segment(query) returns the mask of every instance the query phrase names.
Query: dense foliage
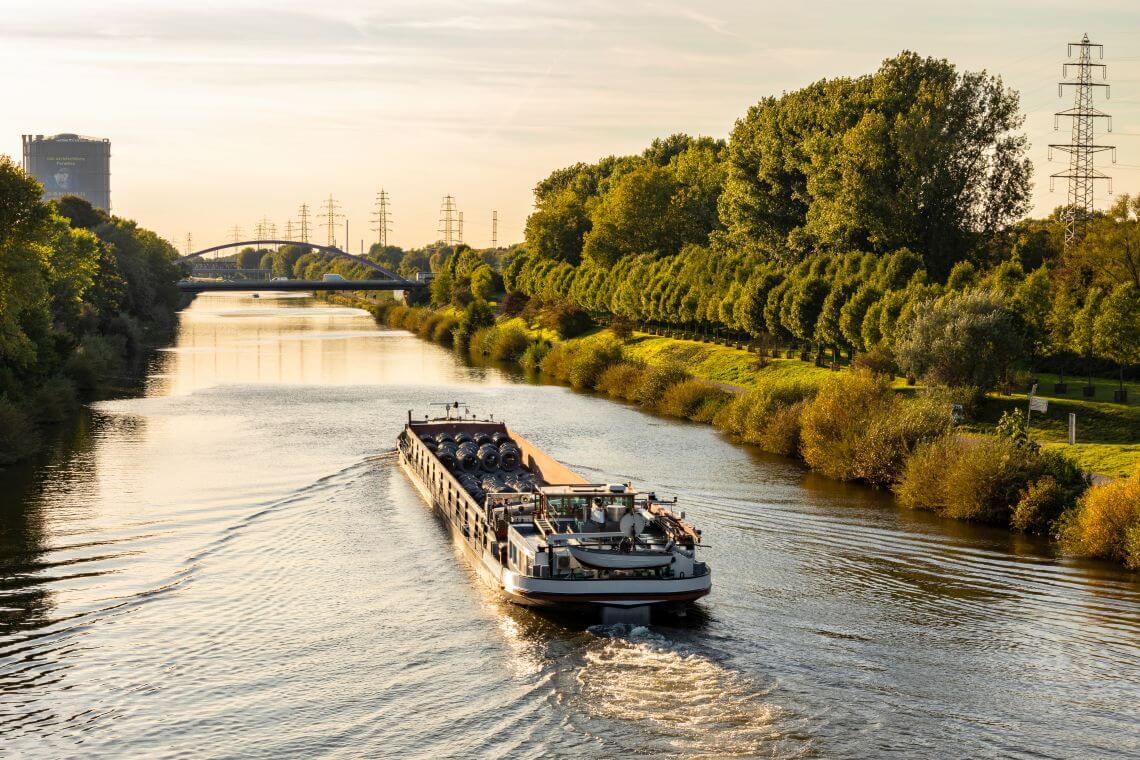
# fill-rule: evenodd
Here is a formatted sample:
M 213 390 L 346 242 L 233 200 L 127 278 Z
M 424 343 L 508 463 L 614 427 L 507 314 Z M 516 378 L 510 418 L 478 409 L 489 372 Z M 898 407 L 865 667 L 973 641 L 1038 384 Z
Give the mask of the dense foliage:
M 737 123 L 728 142 L 677 135 L 654 142 L 642 155 L 608 158 L 555 171 L 535 187 L 536 210 L 528 220 L 525 251 L 507 260 L 502 281 L 509 295 L 547 304 L 569 300 L 605 323 L 612 317 L 706 332 L 722 332 L 833 358 L 873 352 L 928 380 L 987 390 L 1024 365 L 1061 371 L 1079 364 L 1092 372 L 1112 363 L 1122 368 L 1138 364 L 1136 295 L 1140 286 L 1140 198 L 1123 197 L 1091 222 L 1081 243 L 1062 253 L 1060 216 L 1015 222 L 1027 209 L 1030 174 L 1016 96 L 991 75 L 958 71 L 949 62 L 902 53 L 868 76 L 827 80 L 758 103 Z
M 5 157 L 0 159 L 0 414 L 6 434 L 0 438 L 0 462 L 15 460 L 35 450 L 35 422 L 57 421 L 75 404 L 76 392 L 89 392 L 122 373 L 128 361 L 137 356 L 146 330 L 169 328 L 180 297 L 174 283 L 178 278 L 174 249 L 152 232 L 138 227 L 134 222 L 106 215 L 78 197 L 66 197 L 55 203 L 44 202 L 41 186 Z

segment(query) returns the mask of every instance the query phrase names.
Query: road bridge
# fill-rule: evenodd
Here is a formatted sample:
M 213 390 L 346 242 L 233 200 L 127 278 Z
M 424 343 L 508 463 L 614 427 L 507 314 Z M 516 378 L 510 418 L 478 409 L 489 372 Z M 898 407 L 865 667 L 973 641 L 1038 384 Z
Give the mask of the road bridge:
M 245 280 L 191 280 L 180 280 L 177 284 L 179 291 L 194 293 L 228 291 L 246 292 L 259 291 L 367 291 L 372 290 L 403 291 L 421 288 L 425 285 L 404 279 L 394 280 L 387 279 L 353 280 L 269 280 L 265 281 Z
M 419 286 L 415 282 L 407 280 L 396 273 L 367 258 L 346 252 L 334 246 L 323 245 L 299 241 L 275 239 L 254 239 L 256 240 L 236 241 L 217 245 L 199 250 L 176 259 L 177 264 L 191 261 L 207 254 L 233 248 L 242 248 L 249 247 L 258 248 L 289 245 L 307 248 L 324 253 L 331 256 L 344 257 L 373 270 L 380 272 L 388 279 L 407 283 L 413 287 Z

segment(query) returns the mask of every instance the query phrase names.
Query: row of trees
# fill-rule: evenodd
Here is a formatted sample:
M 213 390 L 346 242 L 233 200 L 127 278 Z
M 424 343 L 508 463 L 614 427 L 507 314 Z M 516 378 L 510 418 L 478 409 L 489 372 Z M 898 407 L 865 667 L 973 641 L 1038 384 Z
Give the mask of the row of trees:
M 727 143 L 678 135 L 654 142 L 641 156 L 612 157 L 555 171 L 535 188 L 536 209 L 528 221 L 525 251 L 504 269 L 504 287 L 543 300 L 568 299 L 595 314 L 748 336 L 772 343 L 850 354 L 877 350 L 896 355 L 910 371 L 927 370 L 931 359 L 915 352 L 929 341 L 932 324 L 917 325 L 920 317 L 941 313 L 960 334 L 961 360 L 987 353 L 1001 359 L 988 370 L 965 369 L 960 376 L 990 383 L 1019 360 L 1056 368 L 1140 363 L 1138 294 L 1140 290 L 1140 198 L 1124 197 L 1089 225 L 1083 243 L 1063 252 L 1060 216 L 1015 222 L 1027 210 L 1030 176 L 1016 94 L 985 73 L 958 72 L 949 62 L 902 53 L 869 76 L 828 80 L 758 103 L 737 123 Z

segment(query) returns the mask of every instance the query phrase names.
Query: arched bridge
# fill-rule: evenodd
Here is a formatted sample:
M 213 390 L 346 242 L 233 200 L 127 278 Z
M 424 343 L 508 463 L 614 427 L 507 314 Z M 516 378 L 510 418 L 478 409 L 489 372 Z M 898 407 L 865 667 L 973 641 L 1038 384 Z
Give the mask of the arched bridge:
M 316 281 L 295 280 L 235 281 L 221 282 L 217 281 L 185 280 L 179 282 L 178 286 L 182 291 L 197 292 L 220 290 L 408 290 L 424 287 L 425 283 L 407 279 L 369 259 L 343 251 L 337 247 L 299 241 L 272 239 L 258 239 L 243 241 L 236 241 L 205 248 L 176 259 L 176 263 L 184 263 L 214 252 L 234 248 L 292 245 L 312 249 L 331 256 L 345 257 L 384 275 L 386 279 L 356 280 L 335 279 Z

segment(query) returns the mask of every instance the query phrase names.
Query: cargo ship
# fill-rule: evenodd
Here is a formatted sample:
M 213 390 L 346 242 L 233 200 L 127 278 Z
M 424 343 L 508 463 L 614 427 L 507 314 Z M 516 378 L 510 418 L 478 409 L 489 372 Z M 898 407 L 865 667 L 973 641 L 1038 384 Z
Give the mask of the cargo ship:
M 510 601 L 520 605 L 598 616 L 603 622 L 648 622 L 652 608 L 683 614 L 690 603 L 711 592 L 711 568 L 697 557 L 702 535 L 676 511 L 676 500 L 665 502 L 652 492 L 636 490 L 631 483 L 590 483 L 531 444 L 501 421 L 478 419 L 452 401 L 441 417 L 414 419 L 411 410 L 397 444 L 400 464 L 429 507 L 439 515 L 483 582 Z

